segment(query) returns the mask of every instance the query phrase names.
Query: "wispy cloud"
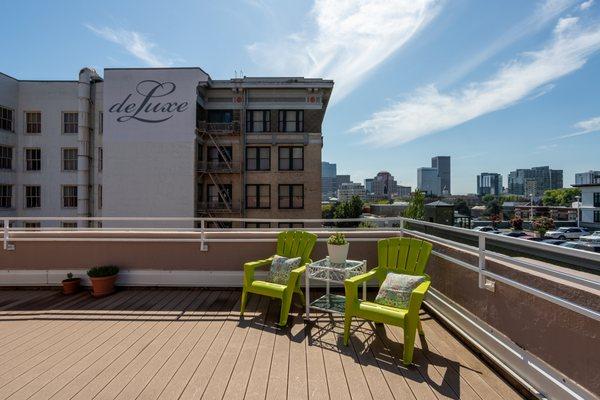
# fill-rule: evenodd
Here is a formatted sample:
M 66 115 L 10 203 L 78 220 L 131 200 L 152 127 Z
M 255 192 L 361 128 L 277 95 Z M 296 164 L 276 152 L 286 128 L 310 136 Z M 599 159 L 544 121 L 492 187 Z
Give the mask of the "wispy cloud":
M 434 84 L 422 87 L 405 99 L 395 103 L 386 109 L 375 113 L 367 120 L 355 126 L 352 130 L 366 133 L 366 142 L 382 145 L 399 145 L 429 134 L 453 127 L 478 117 L 510 106 L 532 95 L 553 81 L 581 68 L 592 54 L 600 50 L 600 25 L 596 22 L 583 28 L 575 17 L 560 19 L 554 30 L 552 39 L 540 50 L 525 53 L 506 64 L 490 78 L 484 81 L 471 83 L 456 91 L 442 94 Z
M 587 0 L 580 4 L 580 9 L 582 10 L 586 10 L 591 7 L 594 3 L 594 0 Z
M 277 74 L 284 73 L 288 75 L 292 73 L 305 76 L 330 78 L 335 80 L 334 98 L 339 100 L 351 92 L 364 78 L 366 74 L 373 70 L 427 26 L 436 15 L 441 7 L 442 0 L 348 0 L 343 2 L 335 0 L 316 0 L 313 8 L 310 13 L 310 23 L 304 31 L 293 33 L 281 41 L 254 43 L 247 47 L 250 55 L 254 61 L 268 72 Z
M 579 136 L 591 133 L 600 131 L 600 116 L 577 122 L 573 127 L 578 130 L 573 133 L 565 135 L 558 137 L 561 139 Z
M 101 28 L 88 24 L 83 25 L 98 36 L 104 39 L 119 45 L 123 47 L 126 51 L 147 65 L 153 67 L 169 66 L 173 64 L 173 60 L 159 56 L 156 52 L 157 46 L 146 38 L 140 33 L 135 31 L 123 29 L 115 29 L 107 27 Z

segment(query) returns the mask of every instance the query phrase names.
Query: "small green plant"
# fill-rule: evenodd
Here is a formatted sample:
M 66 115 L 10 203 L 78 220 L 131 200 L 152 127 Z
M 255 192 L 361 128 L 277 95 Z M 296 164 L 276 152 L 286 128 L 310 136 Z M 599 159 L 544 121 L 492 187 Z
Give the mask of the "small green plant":
M 69 280 L 73 279 L 73 275 L 70 271 L 67 275 L 67 279 Z
M 335 233 L 329 237 L 327 243 L 333 245 L 344 245 L 348 243 L 346 239 L 344 234 L 341 232 L 337 232 Z
M 555 227 L 553 219 L 548 217 L 543 216 L 533 220 L 532 225 L 533 230 L 539 233 L 540 237 L 544 237 L 545 233 L 549 230 L 554 228 Z
M 92 278 L 112 276 L 118 274 L 119 270 L 119 267 L 115 266 L 102 266 L 98 267 L 94 267 L 87 271 L 87 275 Z

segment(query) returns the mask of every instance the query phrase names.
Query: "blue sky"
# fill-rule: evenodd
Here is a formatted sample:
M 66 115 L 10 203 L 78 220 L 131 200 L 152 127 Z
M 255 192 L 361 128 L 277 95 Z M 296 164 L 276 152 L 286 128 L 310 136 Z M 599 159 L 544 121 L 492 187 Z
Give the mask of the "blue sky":
M 475 192 L 476 175 L 482 171 L 503 173 L 505 185 L 509 170 L 544 165 L 565 170 L 565 186 L 574 182 L 574 173 L 600 168 L 600 0 L 511 0 L 483 1 L 475 0 L 297 1 L 291 2 L 278 0 L 142 2 L 106 1 L 92 5 L 85 2 L 51 2 L 22 0 L 4 8 L 0 32 L 5 39 L 0 71 L 22 79 L 75 79 L 80 67 L 153 66 L 200 66 L 215 79 L 231 78 L 240 69 L 247 76 L 288 75 L 330 78 L 337 82 L 324 124 L 323 160 L 338 163 L 338 173 L 351 173 L 353 180 L 360 180 L 388 169 L 402 185 L 416 186 L 416 168 L 429 165 L 432 155 L 451 155 L 453 193 Z

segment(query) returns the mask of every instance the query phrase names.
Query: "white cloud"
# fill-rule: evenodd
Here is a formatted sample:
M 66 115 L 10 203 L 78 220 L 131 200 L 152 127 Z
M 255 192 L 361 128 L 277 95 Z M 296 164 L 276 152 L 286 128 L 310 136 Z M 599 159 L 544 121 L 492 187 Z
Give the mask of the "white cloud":
M 600 131 L 600 116 L 578 122 L 574 126 L 577 130 L 576 132 L 559 137 L 560 139 L 567 138 L 584 135 L 586 134 Z
M 435 85 L 423 86 L 405 99 L 395 103 L 386 109 L 375 113 L 367 120 L 355 126 L 352 130 L 366 133 L 366 142 L 382 145 L 399 145 L 429 134 L 448 129 L 478 117 L 510 106 L 532 95 L 553 81 L 581 68 L 592 54 L 600 50 L 600 25 L 596 23 L 586 28 L 580 27 L 574 19 L 560 19 L 551 39 L 541 50 L 524 53 L 518 58 L 509 62 L 487 80 L 480 82 L 473 82 L 456 91 L 442 94 Z
M 311 24 L 302 31 L 291 34 L 283 40 L 265 43 L 253 43 L 247 47 L 253 61 L 272 74 L 296 74 L 308 77 L 322 77 L 335 80 L 334 98 L 341 99 L 352 91 L 364 78 L 366 74 L 374 69 L 405 44 L 431 22 L 440 9 L 442 0 L 348 0 L 344 1 L 332 0 L 316 0 L 310 15 Z
M 588 0 L 580 4 L 580 9 L 582 10 L 586 10 L 592 6 L 594 2 L 594 0 Z
M 173 64 L 173 60 L 169 59 L 165 59 L 155 53 L 156 45 L 144 37 L 141 33 L 124 29 L 114 29 L 107 27 L 99 28 L 85 23 L 86 28 L 87 28 L 100 37 L 104 39 L 122 46 L 126 51 L 143 62 L 148 66 L 155 67 L 169 66 Z

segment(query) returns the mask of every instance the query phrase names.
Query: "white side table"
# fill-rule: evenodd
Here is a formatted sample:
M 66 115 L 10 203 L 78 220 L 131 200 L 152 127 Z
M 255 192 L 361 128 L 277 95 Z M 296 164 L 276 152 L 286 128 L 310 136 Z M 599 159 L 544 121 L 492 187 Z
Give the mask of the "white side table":
M 310 321 L 310 308 L 326 312 L 344 314 L 345 310 L 345 296 L 339 295 L 332 295 L 330 292 L 330 283 L 344 284 L 344 280 L 367 272 L 367 264 L 366 260 L 359 261 L 355 260 L 346 260 L 346 263 L 336 264 L 330 263 L 328 256 L 327 258 L 308 264 L 305 274 L 305 284 L 306 314 L 305 319 Z M 317 299 L 312 302 L 310 300 L 310 280 L 315 280 L 325 282 L 326 286 L 326 294 Z M 366 300 L 366 281 L 363 285 L 363 300 Z

